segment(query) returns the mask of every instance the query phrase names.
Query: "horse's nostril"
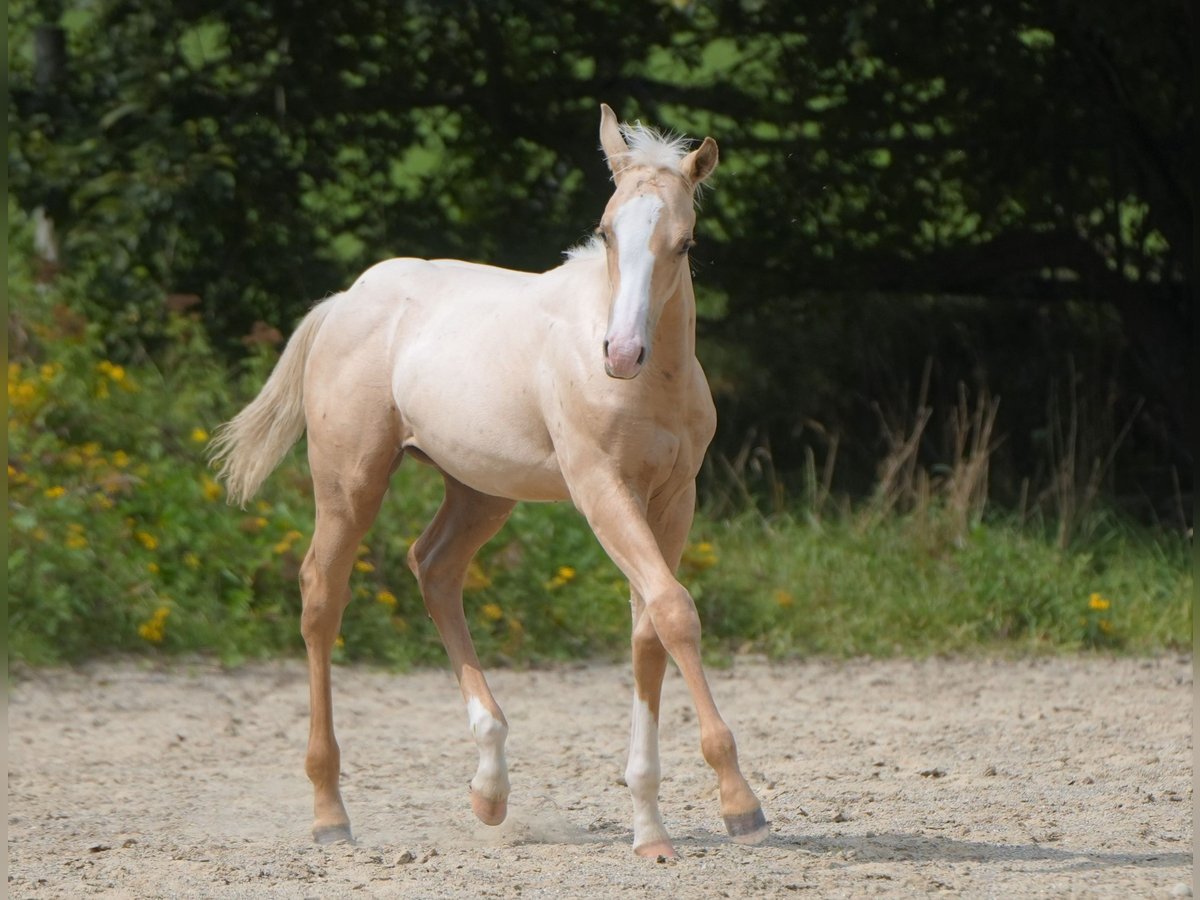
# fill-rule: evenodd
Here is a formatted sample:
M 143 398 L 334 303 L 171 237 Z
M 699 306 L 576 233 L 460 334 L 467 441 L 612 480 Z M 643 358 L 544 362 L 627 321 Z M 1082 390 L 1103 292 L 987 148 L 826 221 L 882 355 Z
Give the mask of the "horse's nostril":
M 646 349 L 643 347 L 640 352 L 636 363 L 640 366 L 644 363 L 646 355 Z
M 609 341 L 606 339 L 603 343 L 603 352 L 605 357 L 609 356 L 608 355 L 609 349 Z

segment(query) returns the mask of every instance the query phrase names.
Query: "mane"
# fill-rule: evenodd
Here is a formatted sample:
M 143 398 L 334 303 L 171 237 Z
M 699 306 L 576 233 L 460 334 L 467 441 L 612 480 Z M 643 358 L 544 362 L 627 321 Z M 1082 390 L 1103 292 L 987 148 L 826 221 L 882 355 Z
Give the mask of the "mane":
M 564 251 L 564 256 L 567 262 L 598 257 L 605 255 L 605 244 L 597 235 L 593 235 L 585 241 Z
M 621 169 L 643 166 L 657 169 L 662 168 L 678 171 L 680 164 L 689 150 L 691 141 L 683 135 L 660 131 L 644 125 L 639 121 L 632 124 L 622 122 L 621 132 L 629 148 L 628 152 L 622 155 L 620 163 Z

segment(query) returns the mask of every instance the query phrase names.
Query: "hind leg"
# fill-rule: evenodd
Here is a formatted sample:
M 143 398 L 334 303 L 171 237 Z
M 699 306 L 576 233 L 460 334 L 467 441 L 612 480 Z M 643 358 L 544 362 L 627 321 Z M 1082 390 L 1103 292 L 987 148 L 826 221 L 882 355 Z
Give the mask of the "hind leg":
M 496 825 L 505 820 L 509 783 L 504 751 L 508 724 L 486 682 L 468 628 L 463 608 L 463 582 L 469 562 L 482 545 L 499 531 L 515 505 L 513 501 L 482 494 L 445 475 L 445 500 L 431 524 L 409 550 L 409 565 L 419 582 L 428 612 L 438 629 L 467 706 L 471 731 L 479 751 L 479 765 L 469 787 L 473 813 L 486 824 Z
M 336 440 L 324 440 L 325 428 L 309 429 L 309 459 L 313 477 L 316 512 L 314 535 L 301 569 L 302 614 L 301 630 L 307 649 L 310 690 L 310 729 L 305 767 L 314 789 L 313 837 L 319 844 L 352 839 L 349 819 L 340 794 L 340 750 L 334 734 L 332 706 L 331 654 L 350 595 L 349 580 L 358 547 L 378 512 L 392 472 L 399 460 L 397 445 L 390 434 L 340 430 Z

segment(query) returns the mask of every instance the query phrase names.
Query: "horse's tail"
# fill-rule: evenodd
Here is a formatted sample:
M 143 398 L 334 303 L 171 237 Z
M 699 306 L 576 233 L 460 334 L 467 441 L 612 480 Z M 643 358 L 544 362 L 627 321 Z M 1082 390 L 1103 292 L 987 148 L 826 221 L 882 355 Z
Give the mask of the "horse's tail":
M 332 307 L 330 298 L 312 309 L 293 333 L 280 359 L 257 397 L 231 420 L 218 428 L 209 447 L 210 462 L 218 470 L 218 478 L 225 483 L 230 504 L 243 505 L 253 496 L 287 451 L 301 436 L 305 427 L 303 400 L 303 380 L 306 362 L 315 338 Z

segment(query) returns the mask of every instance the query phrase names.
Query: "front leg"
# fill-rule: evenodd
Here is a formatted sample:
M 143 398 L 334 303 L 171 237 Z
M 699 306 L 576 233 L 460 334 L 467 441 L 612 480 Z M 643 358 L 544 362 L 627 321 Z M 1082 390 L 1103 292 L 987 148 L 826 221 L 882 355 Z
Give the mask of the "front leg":
M 635 593 L 631 594 L 631 604 L 633 609 L 632 664 L 635 686 L 631 715 L 629 751 L 625 775 L 633 805 L 634 851 L 636 855 L 648 857 L 673 857 L 677 855 L 663 823 L 659 807 L 658 793 L 661 780 L 658 740 L 661 691 L 667 660 L 667 654 L 646 611 L 644 601 Z
M 592 473 L 572 484 L 572 493 L 604 549 L 629 580 L 634 593 L 645 601 L 644 614 L 664 649 L 676 663 L 693 699 L 699 721 L 703 756 L 717 774 L 721 809 L 728 832 L 739 843 L 759 843 L 770 832 L 759 802 L 740 770 L 734 735 L 719 713 L 704 672 L 700 654 L 700 621 L 690 594 L 675 578 L 640 503 L 625 483 L 601 473 Z M 663 514 L 663 536 L 669 531 L 675 542 L 685 541 L 694 505 L 694 486 L 689 486 Z M 651 653 L 644 686 L 647 702 L 658 693 L 662 677 Z M 648 634 L 642 624 L 643 649 Z M 656 743 L 657 718 L 654 729 Z

